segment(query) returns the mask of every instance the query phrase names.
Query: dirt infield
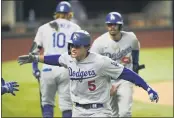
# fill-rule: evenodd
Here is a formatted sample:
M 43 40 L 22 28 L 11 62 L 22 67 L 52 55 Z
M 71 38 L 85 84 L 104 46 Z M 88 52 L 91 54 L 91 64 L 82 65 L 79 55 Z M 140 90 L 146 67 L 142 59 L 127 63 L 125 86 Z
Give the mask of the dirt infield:
M 159 100 L 158 104 L 167 105 L 171 105 L 172 107 L 173 103 L 173 81 L 166 81 L 168 82 L 164 82 L 152 84 L 149 85 L 152 87 L 158 92 L 160 100 L 159 98 Z M 143 88 L 138 87 L 134 87 L 134 99 L 137 100 L 144 102 L 150 103 L 154 104 L 147 98 L 149 98 L 147 92 L 143 90 L 141 89 Z

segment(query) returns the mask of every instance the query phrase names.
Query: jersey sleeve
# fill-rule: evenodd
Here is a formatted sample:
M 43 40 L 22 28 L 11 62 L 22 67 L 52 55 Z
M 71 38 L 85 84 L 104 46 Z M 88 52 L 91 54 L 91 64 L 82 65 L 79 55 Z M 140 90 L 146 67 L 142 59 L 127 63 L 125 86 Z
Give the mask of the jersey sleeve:
M 97 39 L 95 40 L 94 41 L 90 49 L 90 52 L 94 52 L 100 54 L 102 53 L 100 46 L 100 44 L 99 44 Z
M 64 53 L 59 57 L 58 62 L 60 65 L 66 68 L 68 67 L 68 57 L 69 59 L 68 55 L 69 56 L 67 52 L 65 53 Z
M 34 42 L 38 43 L 37 44 L 37 45 L 42 46 L 43 46 L 42 38 L 43 39 L 41 28 L 38 28 L 38 30 L 35 37 Z
M 132 46 L 133 50 L 139 50 L 140 48 L 140 43 L 137 38 L 135 34 L 133 33 L 132 33 L 134 38 L 133 39 Z
M 121 74 L 124 68 L 124 66 L 111 59 L 107 57 L 104 57 L 103 60 L 103 65 L 101 69 L 101 73 L 106 76 L 106 75 L 112 78 L 112 79 L 116 79 L 114 80 L 118 79 L 118 78 Z

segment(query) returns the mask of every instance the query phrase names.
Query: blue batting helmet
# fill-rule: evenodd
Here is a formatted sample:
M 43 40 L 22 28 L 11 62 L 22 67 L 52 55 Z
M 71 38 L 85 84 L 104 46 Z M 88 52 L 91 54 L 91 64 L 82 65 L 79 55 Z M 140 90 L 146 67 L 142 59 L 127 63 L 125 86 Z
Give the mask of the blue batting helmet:
M 123 19 L 120 13 L 116 12 L 110 12 L 106 17 L 105 23 L 110 23 L 119 24 L 123 25 Z
M 56 12 L 60 12 L 67 13 L 72 11 L 71 6 L 71 4 L 70 3 L 66 1 L 63 1 L 59 3 L 56 8 Z
M 90 45 L 91 39 L 90 35 L 87 31 L 83 30 L 79 30 L 73 33 L 69 42 L 70 43 L 74 45 L 83 46 L 85 46 Z

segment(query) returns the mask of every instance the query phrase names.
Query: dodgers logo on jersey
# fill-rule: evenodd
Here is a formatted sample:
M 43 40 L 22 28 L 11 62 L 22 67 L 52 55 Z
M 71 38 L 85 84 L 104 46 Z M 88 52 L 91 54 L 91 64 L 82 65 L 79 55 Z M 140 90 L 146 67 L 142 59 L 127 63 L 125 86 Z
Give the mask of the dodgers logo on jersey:
M 77 71 L 73 71 L 71 67 L 67 68 L 69 69 L 69 75 L 71 80 L 79 80 L 91 78 L 96 76 L 96 74 L 94 70 L 82 71 L 80 69 Z
M 112 60 L 116 60 L 120 59 L 125 56 L 133 50 L 131 49 L 133 48 L 129 47 L 123 50 L 120 50 L 119 48 L 118 52 L 114 53 L 106 52 L 101 54 L 107 56 L 109 56 L 107 57 L 114 59 Z

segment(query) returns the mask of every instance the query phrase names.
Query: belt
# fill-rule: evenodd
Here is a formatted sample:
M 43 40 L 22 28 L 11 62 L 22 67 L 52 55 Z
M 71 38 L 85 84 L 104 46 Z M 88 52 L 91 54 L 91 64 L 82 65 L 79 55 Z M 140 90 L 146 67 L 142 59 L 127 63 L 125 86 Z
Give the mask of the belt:
M 94 109 L 104 107 L 104 105 L 99 103 L 85 104 L 80 104 L 75 102 L 75 106 L 84 108 L 85 109 Z

